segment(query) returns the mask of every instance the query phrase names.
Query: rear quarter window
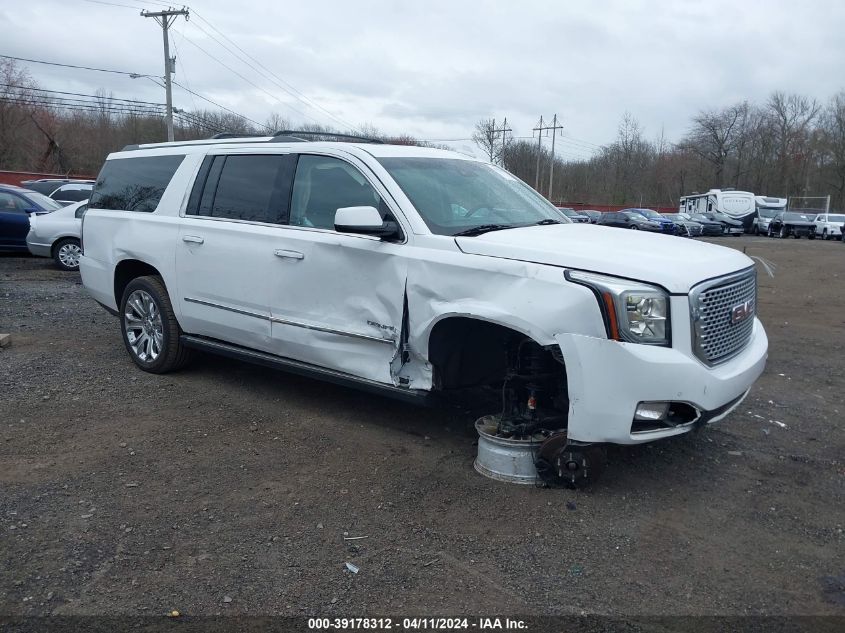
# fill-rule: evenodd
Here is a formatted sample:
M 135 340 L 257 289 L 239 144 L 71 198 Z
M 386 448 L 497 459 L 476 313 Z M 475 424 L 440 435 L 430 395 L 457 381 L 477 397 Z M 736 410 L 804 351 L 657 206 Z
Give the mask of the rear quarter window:
M 154 212 L 166 188 L 185 156 L 181 155 L 163 155 L 165 156 L 113 159 L 106 162 L 98 177 L 89 201 L 89 208 L 146 212 Z

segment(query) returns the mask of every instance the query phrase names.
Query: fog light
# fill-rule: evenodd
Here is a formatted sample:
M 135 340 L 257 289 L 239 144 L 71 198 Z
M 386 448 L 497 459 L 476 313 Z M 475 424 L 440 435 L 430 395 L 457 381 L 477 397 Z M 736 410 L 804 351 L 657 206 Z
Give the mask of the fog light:
M 668 414 L 670 403 L 668 402 L 643 402 L 638 405 L 635 414 L 635 420 L 650 421 L 654 421 L 663 420 Z

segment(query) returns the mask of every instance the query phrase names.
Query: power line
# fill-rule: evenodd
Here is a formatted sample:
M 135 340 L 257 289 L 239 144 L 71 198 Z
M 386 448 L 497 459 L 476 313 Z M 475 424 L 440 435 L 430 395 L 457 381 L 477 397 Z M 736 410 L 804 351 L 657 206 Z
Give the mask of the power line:
M 213 60 L 249 84 L 290 109 L 304 117 L 310 119 L 315 123 L 319 124 L 319 122 L 311 116 L 295 108 L 291 105 L 283 101 L 268 91 L 256 84 L 246 77 L 223 62 L 183 34 L 183 39 L 198 49 Z
M 56 94 L 84 97 L 89 97 L 103 100 L 118 101 L 123 101 L 131 103 L 140 104 L 162 106 L 163 104 L 156 102 L 150 102 L 131 99 L 120 98 L 107 95 L 89 94 L 54 90 L 36 87 L 32 87 L 10 84 L 0 83 L 0 86 L 8 88 L 14 88 L 28 91 L 41 92 Z
M 183 90 L 219 108 L 243 119 L 252 123 L 261 128 L 269 130 L 267 126 L 226 107 L 182 85 L 175 81 L 171 82 Z
M 0 55 L 0 58 L 12 59 L 14 60 L 33 63 L 93 71 L 119 74 L 129 76 L 133 78 L 144 78 L 148 79 L 160 87 L 165 87 L 156 80 L 157 76 L 153 75 L 123 71 L 68 64 L 4 55 Z M 174 81 L 172 83 L 193 95 L 213 105 L 263 128 L 268 129 L 263 125 L 206 97 L 202 94 L 189 89 Z
M 153 75 L 106 69 L 84 66 L 68 64 L 31 59 L 0 54 L 0 58 L 10 59 L 12 60 L 62 67 L 71 68 L 126 75 L 133 78 L 140 77 L 154 76 Z
M 281 89 L 292 96 L 310 107 L 320 110 L 336 122 L 356 132 L 356 127 L 335 115 L 315 101 L 308 97 L 294 86 L 264 65 L 261 61 L 251 55 L 201 15 L 194 10 L 194 15 L 201 20 L 250 60 L 251 60 L 265 72 L 261 72 L 222 43 L 194 21 L 193 25 L 211 38 L 258 74 L 264 76 Z

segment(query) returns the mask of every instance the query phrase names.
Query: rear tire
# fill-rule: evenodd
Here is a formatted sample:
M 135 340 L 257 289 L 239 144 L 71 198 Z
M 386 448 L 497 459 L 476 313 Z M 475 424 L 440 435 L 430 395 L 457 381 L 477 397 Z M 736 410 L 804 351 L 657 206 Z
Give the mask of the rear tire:
M 53 247 L 53 258 L 58 268 L 65 271 L 75 271 L 79 270 L 79 258 L 82 253 L 79 240 L 75 238 L 63 238 L 57 242 Z
M 630 229 L 635 230 L 639 230 L 639 227 L 635 226 L 637 225 L 632 225 L 631 224 Z
M 824 240 L 828 240 L 829 238 L 828 232 L 826 228 L 822 230 L 822 239 Z
M 161 374 L 180 369 L 190 360 L 191 350 L 184 346 L 180 339 L 182 331 L 178 323 L 166 288 L 161 278 L 156 276 L 142 276 L 134 279 L 127 285 L 120 303 L 121 330 L 125 346 L 134 363 L 142 370 L 152 373 Z

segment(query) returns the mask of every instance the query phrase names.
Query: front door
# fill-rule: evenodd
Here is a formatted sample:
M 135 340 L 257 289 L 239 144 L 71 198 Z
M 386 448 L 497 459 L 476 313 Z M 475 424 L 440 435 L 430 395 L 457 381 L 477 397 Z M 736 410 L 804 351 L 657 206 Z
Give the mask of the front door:
M 278 231 L 274 240 L 276 272 L 272 276 L 271 313 L 274 353 L 381 383 L 395 384 L 391 369 L 400 345 L 407 266 L 403 244 L 384 241 L 374 237 L 338 233 L 334 229 L 334 216 L 338 208 L 352 206 L 375 206 L 385 218 L 391 213 L 382 197 L 358 168 L 339 158 L 304 154 L 299 157 L 291 199 L 289 224 Z

